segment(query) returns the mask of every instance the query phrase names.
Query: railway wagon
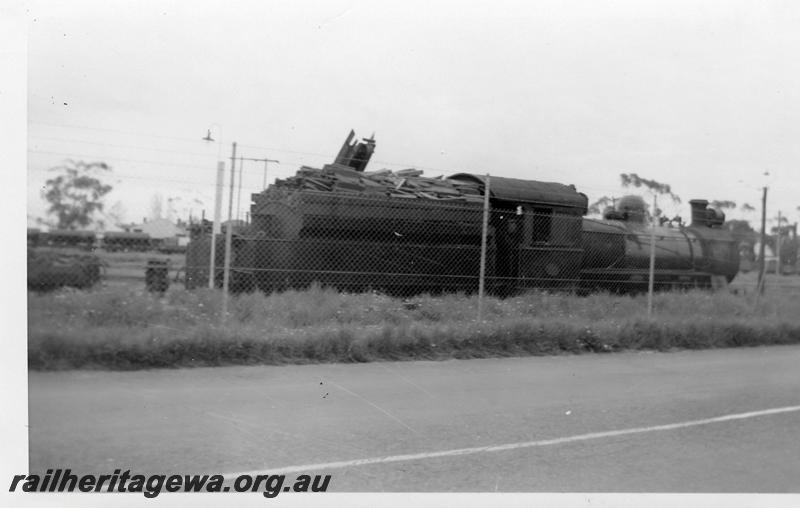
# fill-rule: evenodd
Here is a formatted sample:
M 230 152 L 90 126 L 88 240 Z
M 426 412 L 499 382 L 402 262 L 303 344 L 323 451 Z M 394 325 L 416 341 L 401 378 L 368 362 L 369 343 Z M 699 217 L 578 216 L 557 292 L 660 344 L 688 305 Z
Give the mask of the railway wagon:
M 96 235 L 93 231 L 75 230 L 53 230 L 40 234 L 37 240 L 37 245 L 42 246 L 46 246 L 60 248 L 76 248 L 86 250 L 90 250 L 94 248 L 97 240 Z
M 108 252 L 125 251 L 132 251 L 145 252 L 152 249 L 152 241 L 150 235 L 146 233 L 128 232 L 106 232 L 103 237 L 102 244 L 103 248 Z

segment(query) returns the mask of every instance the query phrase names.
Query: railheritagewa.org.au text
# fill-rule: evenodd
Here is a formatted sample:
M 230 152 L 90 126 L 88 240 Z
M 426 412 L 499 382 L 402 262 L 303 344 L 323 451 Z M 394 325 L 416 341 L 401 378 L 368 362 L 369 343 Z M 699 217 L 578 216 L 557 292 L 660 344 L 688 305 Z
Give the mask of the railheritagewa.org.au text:
M 218 474 L 209 475 L 153 474 L 148 475 L 132 474 L 130 470 L 115 469 L 112 474 L 89 474 L 81 475 L 73 474 L 70 469 L 47 469 L 44 475 L 31 474 L 27 475 L 15 475 L 10 485 L 9 492 L 45 492 L 49 493 L 70 492 L 87 492 L 141 493 L 148 498 L 154 498 L 163 492 L 174 493 L 197 492 L 211 493 L 218 492 L 245 492 L 262 493 L 264 497 L 272 498 L 283 492 L 326 492 L 330 484 L 331 475 L 296 475 L 293 479 L 281 474 L 272 475 L 264 474 L 241 474 L 235 477 Z

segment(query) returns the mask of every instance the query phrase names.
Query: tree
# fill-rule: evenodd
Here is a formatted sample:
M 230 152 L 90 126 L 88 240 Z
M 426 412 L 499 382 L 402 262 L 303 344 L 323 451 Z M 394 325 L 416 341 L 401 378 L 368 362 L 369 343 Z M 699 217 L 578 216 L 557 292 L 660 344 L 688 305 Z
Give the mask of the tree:
M 672 192 L 670 185 L 639 177 L 636 173 L 626 174 L 622 173 L 620 176 L 622 186 L 627 187 L 632 186 L 637 187 L 644 187 L 651 191 L 654 195 L 666 195 L 670 197 L 674 203 L 680 203 L 681 201 L 680 197 Z M 653 211 L 653 215 L 657 217 L 661 215 L 661 210 L 657 208 Z
M 774 234 L 779 234 L 781 235 L 788 234 L 788 226 L 789 222 L 787 216 L 777 216 L 773 219 L 777 224 L 777 226 L 772 227 L 770 231 Z
M 163 196 L 159 193 L 157 193 L 151 197 L 150 203 L 150 207 L 149 220 L 157 220 L 162 218 L 163 212 Z
M 615 199 L 604 196 L 588 206 L 588 210 L 587 210 L 589 214 L 601 214 L 604 208 L 608 206 L 613 206 Z
M 119 226 L 125 223 L 126 219 L 127 211 L 123 203 L 119 201 L 116 201 L 105 214 L 106 218 L 110 221 L 110 223 L 116 226 Z
M 738 239 L 751 238 L 755 238 L 756 232 L 747 220 L 732 219 L 726 221 L 723 226 L 726 229 L 730 231 Z
M 720 210 L 733 209 L 737 206 L 735 202 L 727 200 L 714 200 L 709 204 L 714 208 L 716 208 Z
M 58 229 L 70 229 L 85 228 L 95 221 L 94 215 L 103 210 L 103 197 L 112 190 L 112 186 L 102 182 L 101 173 L 111 171 L 110 167 L 104 162 L 85 162 L 68 159 L 58 166 L 49 169 L 60 174 L 47 180 L 43 192 L 44 199 L 50 204 L 47 213 L 55 217 L 54 224 Z
M 740 209 L 745 212 L 752 212 L 756 210 L 756 208 L 751 205 L 747 203 L 745 203 L 740 206 Z
M 632 173 L 630 174 L 620 174 L 621 181 L 623 187 L 627 187 L 632 186 L 637 187 L 644 187 L 656 194 L 669 196 L 676 204 L 681 202 L 681 198 L 672 192 L 670 185 L 639 177 L 636 173 Z

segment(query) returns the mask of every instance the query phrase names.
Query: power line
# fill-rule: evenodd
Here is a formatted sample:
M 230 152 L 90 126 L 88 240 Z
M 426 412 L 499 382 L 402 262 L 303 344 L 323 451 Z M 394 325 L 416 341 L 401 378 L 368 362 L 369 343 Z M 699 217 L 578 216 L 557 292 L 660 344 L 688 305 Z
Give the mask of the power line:
M 113 132 L 139 136 L 145 136 L 163 139 L 171 139 L 196 143 L 197 139 L 136 132 L 114 129 L 84 126 L 47 123 L 43 122 L 29 122 L 32 124 L 49 126 L 63 128 L 69 128 Z M 420 169 L 444 173 L 476 172 L 478 170 L 473 170 L 465 169 L 461 170 L 447 169 L 404 162 L 403 163 L 397 162 L 378 160 L 371 160 L 372 164 L 385 165 L 406 168 L 411 168 Z M 279 148 L 245 144 L 239 143 L 239 147 L 263 150 L 269 152 L 276 152 L 310 156 L 331 159 L 331 154 L 307 151 L 283 149 Z M 295 162 L 296 163 L 304 166 L 305 162 Z M 140 147 L 146 149 L 150 148 Z
M 28 150 L 29 153 L 33 153 L 80 157 L 91 157 L 104 160 L 149 164 L 164 167 L 182 167 L 191 168 L 199 171 L 208 172 L 215 171 L 214 169 L 204 167 L 200 164 L 191 164 L 171 163 L 149 160 L 124 158 L 112 156 L 105 156 L 79 153 L 75 152 L 61 152 L 38 150 Z M 157 181 L 180 183 L 189 183 L 193 184 L 214 186 L 213 183 L 207 184 L 192 180 L 181 180 L 156 177 L 149 178 L 138 176 L 114 173 L 115 176 L 137 179 L 145 179 Z M 582 187 L 578 190 L 588 190 L 617 193 L 620 193 L 621 189 L 608 187 Z M 45 172 L 50 170 L 43 168 L 34 168 L 29 171 Z M 244 171 L 244 173 L 252 175 L 261 174 L 260 170 L 256 171 Z M 303 165 L 301 161 L 284 161 L 291 164 Z M 259 191 L 264 189 L 253 187 L 245 187 L 246 189 Z
M 100 131 L 113 132 L 137 136 L 145 136 L 157 138 L 196 142 L 199 139 L 164 135 L 129 131 L 117 129 L 95 127 L 75 125 L 60 124 L 48 123 L 44 122 L 30 121 L 29 124 L 39 125 L 71 129 L 78 129 Z
M 185 164 L 139 159 L 132 159 L 113 156 L 92 154 L 73 152 L 61 152 L 29 149 L 28 153 L 56 155 L 75 157 L 90 157 L 96 159 L 100 159 L 113 161 L 130 162 L 148 164 L 165 167 L 185 167 L 194 169 L 200 171 L 216 172 L 216 168 L 207 168 L 202 164 Z M 33 168 L 29 171 L 49 171 L 51 168 Z M 261 171 L 245 171 L 245 173 L 252 174 L 261 174 Z
M 58 155 L 74 157 L 90 157 L 98 159 L 104 159 L 128 162 L 151 164 L 162 166 L 188 167 L 190 168 L 203 170 L 200 164 L 192 164 L 170 163 L 162 161 L 157 161 L 138 159 L 132 159 L 106 155 L 101 155 L 73 152 L 63 152 L 40 150 L 35 150 L 29 149 L 28 153 L 46 154 L 53 155 Z
M 179 150 L 162 149 L 137 145 L 121 145 L 85 140 L 36 136 L 30 136 L 34 138 L 64 142 L 76 142 L 118 148 L 139 149 L 157 152 L 185 154 L 183 155 L 209 156 L 204 153 Z M 114 129 L 74 125 L 68 125 L 39 122 L 29 122 L 33 124 L 65 128 L 70 128 L 100 131 L 116 132 L 133 135 L 175 140 L 197 142 L 199 139 L 136 132 Z M 451 175 L 462 172 L 477 173 L 477 170 L 464 169 L 460 170 L 446 169 L 430 166 L 425 166 L 412 163 L 403 163 L 379 160 L 373 160 L 372 165 L 380 165 L 419 169 L 440 173 L 444 175 Z M 284 149 L 257 145 L 239 144 L 241 147 L 273 152 L 285 153 L 330 159 L 330 154 L 324 154 L 317 152 Z M 98 157 L 127 162 L 135 162 L 160 165 L 167 167 L 189 167 L 198 169 L 199 165 L 176 163 L 167 163 L 148 160 L 123 158 L 104 155 Z M 578 190 L 589 191 L 620 193 L 621 187 L 595 187 L 581 185 Z M 37 150 L 27 150 L 32 153 L 74 156 L 82 156 L 82 154 Z M 308 161 L 284 160 L 286 164 L 301 166 L 307 165 Z M 244 171 L 250 175 L 256 172 Z
M 137 136 L 144 136 L 162 139 L 170 139 L 188 142 L 195 142 L 199 139 L 146 133 L 129 131 L 117 129 L 104 128 L 76 125 L 58 124 L 32 121 L 31 124 L 47 126 L 70 129 L 79 129 L 120 133 Z M 272 151 L 281 151 L 279 152 L 329 158 L 331 154 L 325 154 L 313 152 L 270 148 L 254 145 L 250 145 L 240 144 L 241 147 Z
M 154 181 L 186 184 L 203 187 L 205 186 L 213 188 L 214 184 L 204 183 L 203 182 L 186 180 L 165 178 L 158 176 L 153 176 L 151 177 L 138 175 L 116 174 L 112 174 L 109 179 L 113 179 L 115 177 L 132 180 L 140 180 L 150 182 Z M 47 171 L 45 170 L 33 170 L 36 171 Z
M 132 180 L 138 180 L 150 182 L 165 182 L 187 184 L 198 187 L 215 187 L 215 183 L 203 182 L 199 180 L 190 180 L 169 178 L 165 178 L 161 176 L 151 176 L 133 175 L 121 173 L 109 173 L 109 179 L 118 178 Z M 264 190 L 259 187 L 251 186 L 243 186 L 244 189 L 256 192 Z M 33 169 L 30 171 L 41 172 L 50 171 L 47 169 Z
M 47 140 L 60 142 L 79 143 L 96 145 L 109 147 L 134 149 L 170 153 L 175 153 L 187 155 L 192 155 L 205 157 L 209 157 L 209 153 L 190 152 L 179 150 L 173 150 L 133 145 L 122 145 L 114 144 L 92 141 L 76 139 L 59 138 L 40 136 L 29 136 L 30 138 Z

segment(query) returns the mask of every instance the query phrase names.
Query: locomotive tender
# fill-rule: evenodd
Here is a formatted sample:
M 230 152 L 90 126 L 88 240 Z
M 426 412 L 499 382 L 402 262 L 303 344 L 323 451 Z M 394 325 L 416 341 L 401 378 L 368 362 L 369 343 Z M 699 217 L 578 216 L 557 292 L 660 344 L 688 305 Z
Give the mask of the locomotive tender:
M 306 287 L 313 283 L 349 291 L 375 290 L 395 295 L 477 291 L 480 267 L 485 176 L 463 173 L 440 179 L 421 178 L 419 170 L 363 172 L 374 145 L 372 138 L 350 145 L 351 135 L 334 163 L 319 170 L 303 167 L 294 178 L 279 181 L 252 197 L 251 224 L 233 235 L 231 286 L 235 291 L 261 290 L 266 292 Z M 489 213 L 486 261 L 486 287 L 490 293 L 505 295 L 535 288 L 571 290 L 583 292 L 601 290 L 632 292 L 647 290 L 652 227 L 644 222 L 645 210 L 625 198 L 601 220 L 586 218 L 588 198 L 571 185 L 492 176 L 489 181 Z M 733 280 L 739 265 L 738 242 L 721 226 L 725 217 L 702 200 L 693 200 L 691 226 L 655 227 L 655 286 L 660 289 L 683 287 L 710 287 L 713 279 Z M 210 236 L 197 234 L 187 248 L 187 288 L 202 287 L 208 284 Z M 223 235 L 216 240 L 216 285 L 222 285 Z

